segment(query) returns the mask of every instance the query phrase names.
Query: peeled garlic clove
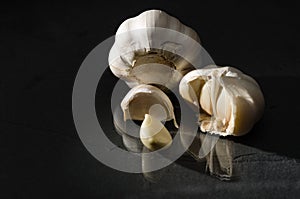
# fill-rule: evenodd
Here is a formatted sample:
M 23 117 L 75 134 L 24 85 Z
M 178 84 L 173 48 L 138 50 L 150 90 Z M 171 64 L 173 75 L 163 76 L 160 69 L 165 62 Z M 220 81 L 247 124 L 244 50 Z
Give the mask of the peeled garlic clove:
M 170 146 L 172 142 L 172 138 L 169 132 L 160 121 L 148 114 L 146 114 L 140 129 L 140 137 L 142 142 L 148 149 L 153 150 L 157 150 L 166 146 Z
M 133 120 L 140 120 L 140 121 L 144 120 L 145 114 L 149 114 L 150 112 L 162 121 L 167 121 L 174 120 L 174 126 L 178 128 L 176 120 L 172 103 L 167 95 L 161 90 L 154 86 L 150 85 L 143 84 L 135 87 L 130 90 L 124 98 L 121 103 L 121 107 L 123 111 L 124 115 L 124 120 L 130 119 Z
M 131 87 L 141 84 L 156 84 L 171 88 L 178 84 L 183 75 L 195 68 L 190 64 L 192 59 L 196 59 L 197 50 L 199 50 L 199 44 L 200 40 L 196 32 L 190 28 L 184 25 L 177 19 L 160 10 L 148 10 L 135 17 L 127 19 L 121 24 L 116 33 L 115 42 L 110 51 L 109 56 L 109 66 L 114 75 L 126 81 L 127 84 Z
M 264 107 L 264 98 L 261 90 L 257 82 L 251 77 L 232 67 L 218 67 L 217 66 L 204 69 L 200 69 L 192 71 L 185 76 L 181 81 L 179 87 L 179 91 L 182 97 L 188 102 L 193 104 L 199 108 L 200 113 L 199 118 L 201 131 L 208 132 L 223 135 L 223 136 L 230 135 L 238 136 L 243 135 L 250 131 L 253 126 L 262 116 Z M 193 82 L 199 82 L 196 84 Z

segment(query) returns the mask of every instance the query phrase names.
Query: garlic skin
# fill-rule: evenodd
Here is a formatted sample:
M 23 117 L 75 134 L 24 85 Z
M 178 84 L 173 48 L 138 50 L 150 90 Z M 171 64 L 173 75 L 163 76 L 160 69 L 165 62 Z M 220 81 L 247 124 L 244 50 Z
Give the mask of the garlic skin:
M 148 114 L 145 114 L 145 119 L 144 119 L 140 129 L 140 138 L 145 147 L 146 147 L 151 150 L 157 150 L 164 147 L 169 146 L 170 146 L 172 142 L 172 138 L 169 132 L 160 121 Z
M 121 108 L 124 114 L 124 121 L 129 119 L 134 120 L 140 120 L 140 121 L 144 120 L 145 114 L 149 114 L 150 110 L 154 110 L 153 116 L 154 115 L 161 120 L 169 121 L 173 119 L 174 126 L 178 128 L 178 124 L 177 124 L 172 103 L 167 95 L 163 91 L 156 87 L 151 85 L 141 84 L 131 89 L 126 95 L 123 99 L 121 103 Z M 157 111 L 156 107 L 161 107 Z M 163 117 L 160 116 L 163 115 Z
M 178 85 L 182 77 L 188 72 L 195 68 L 190 64 L 190 61 L 196 53 L 199 47 L 200 40 L 196 32 L 183 24 L 177 19 L 160 10 L 148 10 L 135 17 L 127 19 L 121 24 L 116 33 L 115 42 L 110 51 L 109 56 L 109 66 L 114 75 L 124 80 L 130 88 L 140 84 L 153 84 L 162 85 L 168 88 L 172 88 L 176 85 Z M 184 58 L 183 58 L 177 54 L 184 55 Z
M 207 68 L 200 69 L 192 71 L 182 78 L 179 87 L 180 95 L 190 104 L 195 107 L 200 111 L 199 120 L 201 131 L 226 136 L 228 135 L 239 136 L 246 134 L 251 130 L 253 126 L 262 116 L 264 108 L 264 96 L 257 82 L 251 77 L 232 67 L 220 67 L 212 65 Z

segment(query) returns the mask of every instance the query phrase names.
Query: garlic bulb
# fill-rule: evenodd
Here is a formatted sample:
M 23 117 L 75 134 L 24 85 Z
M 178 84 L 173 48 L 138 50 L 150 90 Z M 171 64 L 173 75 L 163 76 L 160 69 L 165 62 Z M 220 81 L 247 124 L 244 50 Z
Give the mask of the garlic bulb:
M 232 67 L 225 67 L 209 66 L 208 68 L 200 69 L 192 71 L 182 78 L 179 87 L 180 95 L 188 102 L 198 108 L 200 112 L 199 119 L 201 131 L 219 134 L 223 136 L 230 135 L 238 136 L 243 135 L 250 131 L 253 126 L 262 116 L 264 107 L 264 99 L 263 94 L 257 82 L 251 77 Z
M 160 121 L 148 114 L 146 114 L 140 129 L 140 137 L 142 142 L 148 149 L 153 150 L 157 150 L 166 146 L 170 146 L 172 142 L 172 138 L 169 132 Z
M 133 120 L 144 120 L 145 114 L 150 114 L 155 116 L 162 121 L 166 121 L 173 120 L 174 122 L 174 126 L 178 128 L 176 120 L 172 103 L 167 95 L 161 90 L 156 87 L 151 85 L 142 84 L 133 88 L 128 92 L 124 98 L 121 103 L 121 107 L 123 111 L 124 115 L 124 120 L 130 119 Z
M 124 80 L 131 88 L 140 84 L 153 84 L 162 85 L 168 88 L 173 88 L 181 79 L 186 73 L 194 69 L 194 68 L 190 63 L 199 50 L 199 44 L 200 40 L 196 32 L 190 28 L 184 25 L 177 19 L 160 10 L 148 10 L 135 17 L 127 19 L 121 24 L 116 33 L 115 42 L 110 51 L 109 56 L 109 66 L 114 75 Z

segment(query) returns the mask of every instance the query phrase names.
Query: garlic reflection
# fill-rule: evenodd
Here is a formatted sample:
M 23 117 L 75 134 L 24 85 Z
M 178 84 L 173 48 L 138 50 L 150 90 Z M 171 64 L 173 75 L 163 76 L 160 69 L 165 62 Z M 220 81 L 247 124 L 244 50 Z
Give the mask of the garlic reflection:
M 206 163 L 206 168 L 208 172 L 212 175 L 213 175 L 222 180 L 230 180 L 235 177 L 233 169 L 233 142 L 226 139 L 218 139 L 218 140 L 213 150 L 211 150 L 209 154 L 206 157 L 207 165 Z M 203 133 L 201 137 L 201 134 L 199 138 L 203 140 Z M 213 136 L 211 135 L 206 135 L 209 136 Z
M 113 121 L 115 129 L 118 134 L 122 136 L 122 141 L 124 146 L 128 151 L 137 153 L 141 153 L 142 150 L 144 146 L 141 141 L 139 137 L 140 126 L 139 126 L 132 121 L 130 120 L 124 121 L 123 117 L 123 113 L 120 107 L 118 106 L 114 109 L 113 116 Z
M 236 171 L 234 170 L 233 159 L 234 153 L 233 148 L 234 150 L 234 145 L 233 141 L 224 138 L 220 138 L 216 135 L 207 134 L 199 133 L 195 138 L 193 143 L 188 147 L 188 153 L 200 164 L 206 161 L 206 171 L 211 175 L 216 177 L 221 180 L 233 180 L 236 176 Z M 186 142 L 183 140 L 181 141 L 184 143 Z M 180 138 L 185 138 L 184 136 Z M 212 148 L 209 147 L 212 146 Z
M 157 163 L 157 162 L 152 159 L 154 158 L 149 158 L 149 153 L 153 152 L 145 146 L 144 147 L 142 151 L 142 156 L 141 161 L 142 159 L 142 165 L 143 175 L 145 179 L 152 183 L 156 183 L 159 182 L 165 173 L 168 167 L 168 166 L 161 169 L 160 170 L 152 171 L 151 170 L 156 167 Z M 152 172 L 149 172 L 150 171 Z

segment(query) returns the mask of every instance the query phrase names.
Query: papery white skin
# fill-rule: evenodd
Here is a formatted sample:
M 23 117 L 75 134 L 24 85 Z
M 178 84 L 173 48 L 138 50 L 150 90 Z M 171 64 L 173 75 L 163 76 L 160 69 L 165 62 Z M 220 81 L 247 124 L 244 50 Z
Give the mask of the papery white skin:
M 133 120 L 144 120 L 145 114 L 149 114 L 151 107 L 155 107 L 159 105 L 159 107 L 164 107 L 164 116 L 165 121 L 174 120 L 174 126 L 178 128 L 178 124 L 177 124 L 172 103 L 167 95 L 163 91 L 156 87 L 151 85 L 141 84 L 131 89 L 122 100 L 121 105 L 124 115 L 124 120 L 130 119 Z
M 195 68 L 191 64 L 195 54 L 195 58 L 200 51 L 199 46 L 200 40 L 196 32 L 190 28 L 184 25 L 177 19 L 160 10 L 148 10 L 135 17 L 125 20 L 120 26 L 117 31 L 114 45 L 112 47 L 109 54 L 109 66 L 114 75 L 124 80 L 131 88 L 139 84 L 151 84 L 156 83 L 171 88 L 178 84 L 183 75 Z M 141 76 L 147 68 L 151 68 L 151 74 L 146 78 Z M 161 70 L 162 65 L 169 68 L 169 71 L 165 68 Z M 160 75 L 165 74 L 164 78 Z
M 259 85 L 253 78 L 232 67 L 219 67 L 215 65 L 212 65 L 207 68 L 195 70 L 190 72 L 182 78 L 179 87 L 180 95 L 190 104 L 200 110 L 199 120 L 200 122 L 200 127 L 202 131 L 217 134 L 224 136 L 229 135 L 239 136 L 248 133 L 256 122 L 261 118 L 264 108 L 264 97 Z

